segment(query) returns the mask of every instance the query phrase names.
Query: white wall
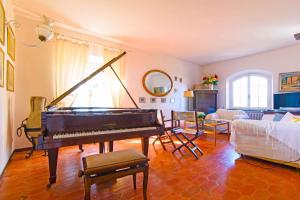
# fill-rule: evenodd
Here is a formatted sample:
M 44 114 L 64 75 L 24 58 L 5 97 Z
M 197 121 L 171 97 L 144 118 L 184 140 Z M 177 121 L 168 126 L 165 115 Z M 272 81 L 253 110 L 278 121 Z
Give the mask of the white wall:
M 147 103 L 138 105 L 142 108 L 153 108 L 164 109 L 165 113 L 169 113 L 171 109 L 184 110 L 186 105 L 183 95 L 183 91 L 195 84 L 200 82 L 201 72 L 201 67 L 197 65 L 168 56 L 153 53 L 143 52 L 135 49 L 127 48 L 108 42 L 92 36 L 82 34 L 65 29 L 57 28 L 56 31 L 63 34 L 99 43 L 108 46 L 126 49 L 127 53 L 124 58 L 125 66 L 125 78 L 124 82 L 130 92 L 137 103 L 139 97 L 146 97 Z M 54 40 L 48 42 L 37 48 L 30 48 L 23 45 L 23 43 L 32 44 L 38 42 L 34 29 L 38 22 L 22 16 L 16 13 L 17 20 L 21 27 L 16 30 L 18 39 L 17 48 L 17 64 L 19 69 L 16 75 L 16 108 L 15 123 L 19 124 L 22 120 L 28 116 L 29 112 L 29 102 L 30 96 L 46 96 L 49 102 L 54 99 L 53 74 L 53 58 Z M 172 91 L 167 97 L 168 103 L 163 104 L 159 103 L 149 103 L 150 97 L 143 88 L 142 83 L 142 77 L 150 69 L 159 69 L 164 71 L 174 78 L 175 75 L 183 78 L 183 83 L 174 82 L 174 88 L 176 88 L 177 92 Z M 29 144 L 24 137 L 20 138 L 16 137 L 15 148 L 27 147 Z M 130 106 L 128 97 L 124 97 L 122 104 L 124 106 Z M 169 103 L 171 97 L 175 99 L 175 103 Z M 156 99 L 160 102 L 160 98 Z
M 6 60 L 10 60 L 11 63 L 14 63 L 9 57 L 7 53 L 7 36 L 5 33 L 5 44 L 4 46 L 0 45 L 0 47 L 4 52 L 5 56 L 4 73 L 4 87 L 0 87 L 0 111 L 1 109 L 0 116 L 0 174 L 2 174 L 4 168 L 9 159 L 11 154 L 13 151 L 13 134 L 15 134 L 15 127 L 13 119 L 14 107 L 14 96 L 15 96 L 13 92 L 8 92 L 6 89 Z M 14 19 L 14 15 L 10 1 L 8 1 L 2 0 L 6 15 L 7 20 L 12 20 Z M 18 70 L 16 66 L 15 67 L 15 72 Z
M 226 107 L 226 79 L 235 73 L 245 70 L 263 70 L 271 73 L 273 77 L 273 91 L 274 93 L 278 92 L 279 88 L 279 73 L 286 72 L 300 71 L 300 44 L 298 45 L 292 46 L 271 51 L 254 55 L 249 56 L 230 60 L 222 62 L 215 63 L 202 66 L 203 75 L 212 74 L 216 74 L 219 76 L 220 80 L 218 87 L 219 91 L 218 102 L 218 107 Z

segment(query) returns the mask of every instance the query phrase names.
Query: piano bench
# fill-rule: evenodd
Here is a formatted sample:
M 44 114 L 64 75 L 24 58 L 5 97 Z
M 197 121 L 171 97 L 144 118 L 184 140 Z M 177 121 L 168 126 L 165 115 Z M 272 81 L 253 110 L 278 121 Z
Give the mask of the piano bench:
M 78 175 L 79 177 L 84 176 L 85 196 L 85 200 L 90 200 L 90 188 L 92 184 L 103 182 L 130 175 L 133 175 L 133 179 L 134 189 L 136 189 L 136 174 L 139 172 L 143 172 L 143 194 L 144 200 L 146 200 L 147 196 L 146 191 L 147 191 L 148 173 L 148 162 L 149 160 L 144 154 L 140 153 L 133 149 L 124 150 L 93 155 L 82 158 L 83 164 L 83 171 L 80 170 Z

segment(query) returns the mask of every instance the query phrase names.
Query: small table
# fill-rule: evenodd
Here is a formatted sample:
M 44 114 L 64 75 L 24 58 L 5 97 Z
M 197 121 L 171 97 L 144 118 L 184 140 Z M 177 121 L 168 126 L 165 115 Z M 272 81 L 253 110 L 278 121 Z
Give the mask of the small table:
M 214 130 L 214 142 L 216 147 L 216 140 L 217 128 L 218 126 L 227 125 L 227 129 L 225 129 L 227 132 L 229 136 L 230 134 L 229 122 L 228 121 L 218 120 L 201 120 L 202 122 L 202 128 L 204 129 L 205 126 L 210 127 L 212 127 Z

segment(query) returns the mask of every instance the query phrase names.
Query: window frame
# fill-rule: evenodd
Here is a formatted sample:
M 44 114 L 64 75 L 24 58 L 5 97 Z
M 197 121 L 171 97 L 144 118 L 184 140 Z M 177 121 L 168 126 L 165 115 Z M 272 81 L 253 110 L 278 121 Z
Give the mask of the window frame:
M 251 110 L 264 109 L 268 109 L 272 108 L 272 92 L 273 94 L 272 87 L 272 76 L 268 74 L 264 73 L 254 72 L 246 72 L 248 73 L 243 73 L 236 76 L 235 76 L 228 81 L 229 88 L 228 93 L 229 91 L 229 108 L 234 109 L 242 109 Z M 267 107 L 250 107 L 250 76 L 256 76 L 261 77 L 267 79 L 267 88 L 268 92 L 267 97 Z M 233 82 L 239 79 L 244 78 L 242 77 L 247 77 L 248 85 L 247 91 L 248 89 L 247 107 L 237 107 L 233 106 Z

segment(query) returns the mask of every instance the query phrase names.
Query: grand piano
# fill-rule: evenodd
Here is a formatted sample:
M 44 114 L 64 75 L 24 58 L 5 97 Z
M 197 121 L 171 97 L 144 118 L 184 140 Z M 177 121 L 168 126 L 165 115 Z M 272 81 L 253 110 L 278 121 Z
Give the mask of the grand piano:
M 42 135 L 38 139 L 37 149 L 48 150 L 48 156 L 49 170 L 50 174 L 48 187 L 57 182 L 56 181 L 56 173 L 57 169 L 58 153 L 60 147 L 75 145 L 82 147 L 83 144 L 95 143 L 99 143 L 99 150 L 101 154 L 104 150 L 104 142 L 109 142 L 109 151 L 113 151 L 113 141 L 134 138 L 141 138 L 142 148 L 143 153 L 148 156 L 149 137 L 163 133 L 163 128 L 157 118 L 157 110 L 153 109 L 139 109 L 136 103 L 114 70 L 111 65 L 127 53 L 123 51 L 123 53 L 114 58 L 64 93 L 52 101 L 47 107 L 47 111 L 42 112 L 42 122 L 41 127 Z M 129 96 L 136 108 L 112 108 L 90 107 L 66 107 L 56 108 L 57 103 L 63 99 L 86 82 L 91 79 L 106 68 L 110 68 L 114 73 Z

